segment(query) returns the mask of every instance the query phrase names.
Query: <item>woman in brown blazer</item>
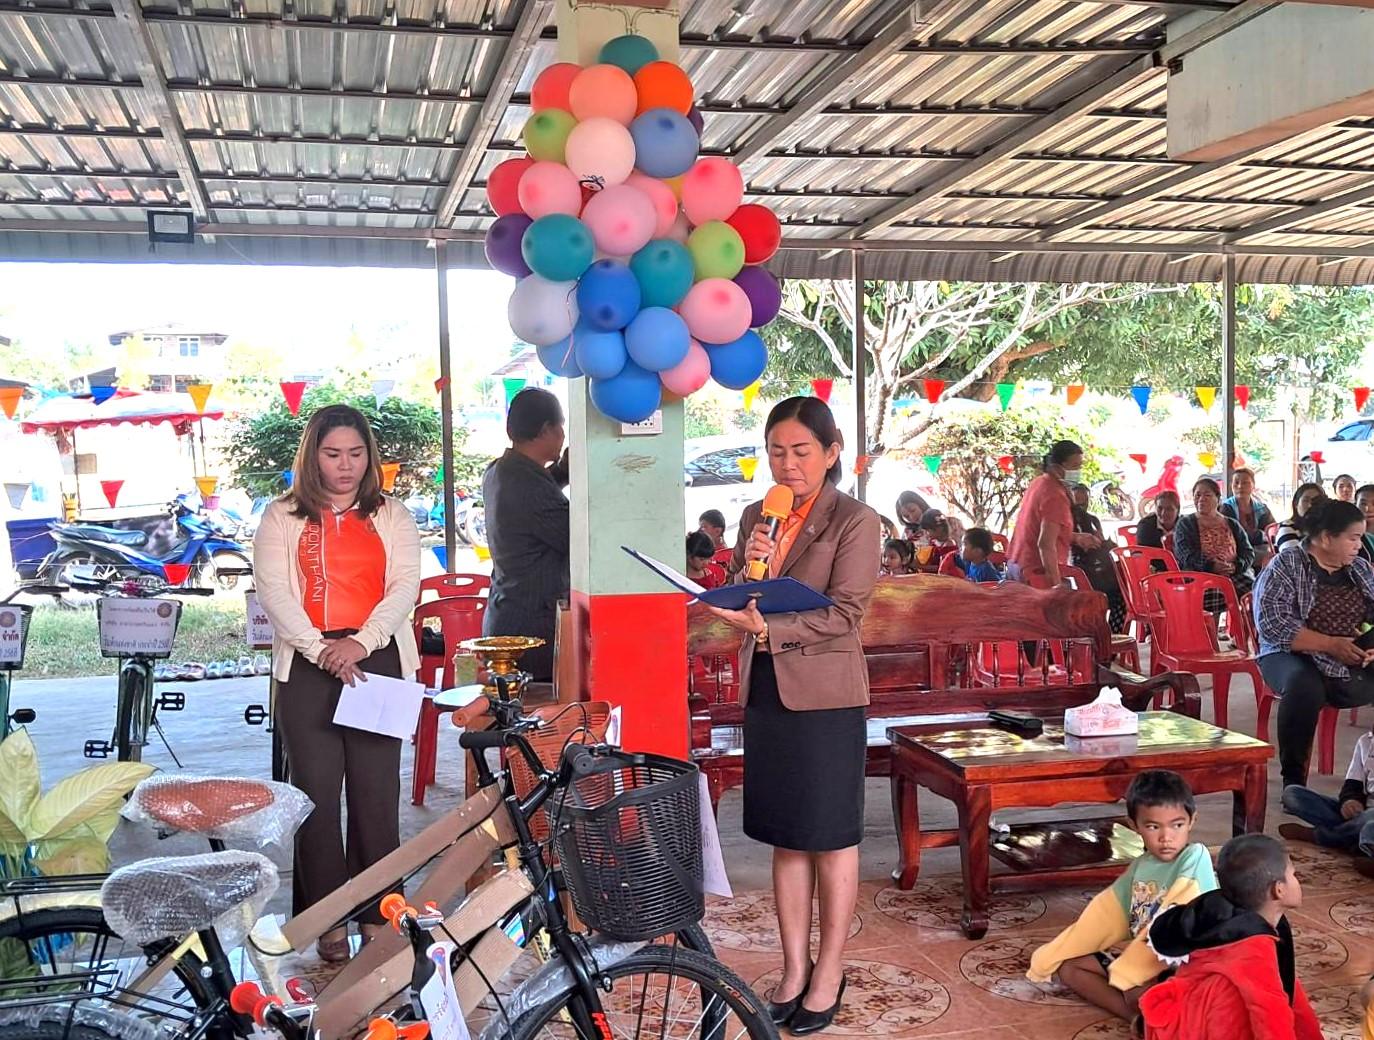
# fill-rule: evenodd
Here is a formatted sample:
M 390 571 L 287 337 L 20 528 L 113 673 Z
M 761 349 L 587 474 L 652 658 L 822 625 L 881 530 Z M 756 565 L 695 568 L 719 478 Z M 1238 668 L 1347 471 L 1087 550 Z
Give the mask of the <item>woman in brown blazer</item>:
M 793 513 L 771 540 L 758 502 L 744 510 L 734 560 L 737 573 L 751 560 L 768 560 L 771 577 L 790 576 L 829 596 L 834 607 L 763 617 L 752 604 L 745 610 L 715 612 L 745 634 L 740 683 L 745 710 L 744 832 L 773 847 L 773 879 L 784 958 L 783 977 L 769 1000 L 774 1021 L 800 1036 L 828 1027 L 839 1009 L 844 990 L 843 949 L 857 899 L 859 842 L 862 838 L 868 684 L 860 637 L 861 622 L 878 576 L 879 517 L 872 509 L 835 489 L 841 474 L 841 437 L 829 407 L 818 398 L 794 397 L 777 404 L 766 423 L 766 445 L 773 479 L 794 491 Z M 820 892 L 820 949 L 814 966 L 810 958 L 812 898 Z

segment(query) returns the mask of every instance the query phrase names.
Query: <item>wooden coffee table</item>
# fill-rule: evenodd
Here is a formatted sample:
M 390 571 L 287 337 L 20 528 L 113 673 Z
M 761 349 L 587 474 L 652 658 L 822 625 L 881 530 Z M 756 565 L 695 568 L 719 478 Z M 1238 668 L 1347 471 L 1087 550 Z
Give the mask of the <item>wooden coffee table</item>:
M 1044 733 L 1031 739 L 990 725 L 984 717 L 890 728 L 893 806 L 902 862 L 894 877 L 902 890 L 912 888 L 918 876 L 922 848 L 959 845 L 964 892 L 963 932 L 971 939 L 987 933 L 990 892 L 1057 884 L 1105 884 L 1119 874 L 1135 849 L 1123 835 L 1096 835 L 1104 855 L 1089 863 L 1081 856 L 1054 856 L 1055 846 L 1068 847 L 1093 824 L 1030 825 L 1031 840 L 1019 841 L 1014 829 L 998 839 L 999 855 L 1014 872 L 990 876 L 990 818 L 993 811 L 1010 807 L 1044 807 L 1069 802 L 1110 803 L 1121 800 L 1134 776 L 1144 769 L 1161 768 L 1179 772 L 1198 794 L 1232 790 L 1234 794 L 1233 831 L 1239 833 L 1263 830 L 1267 787 L 1267 762 L 1274 750 L 1265 742 L 1171 712 L 1142 713 L 1138 738 L 1099 738 L 1094 742 L 1066 741 L 1061 716 L 1045 718 Z M 924 787 L 956 803 L 959 829 L 921 832 L 917 788 Z

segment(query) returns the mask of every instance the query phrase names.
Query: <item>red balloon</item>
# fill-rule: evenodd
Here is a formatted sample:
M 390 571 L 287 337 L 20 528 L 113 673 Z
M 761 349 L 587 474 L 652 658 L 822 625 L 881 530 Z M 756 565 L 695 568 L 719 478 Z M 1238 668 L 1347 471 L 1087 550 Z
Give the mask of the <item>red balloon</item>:
M 743 241 L 745 249 L 745 263 L 751 265 L 764 263 L 779 250 L 781 238 L 781 225 L 776 215 L 767 207 L 757 204 L 743 204 L 725 221 L 738 232 Z
M 526 170 L 533 165 L 534 160 L 526 156 L 504 161 L 492 169 L 487 179 L 487 196 L 489 204 L 498 217 L 523 212 L 518 199 L 518 185 Z
M 583 69 L 575 63 L 561 62 L 546 67 L 536 78 L 531 88 L 531 107 L 536 112 L 551 108 L 571 111 L 569 93 L 572 82 Z

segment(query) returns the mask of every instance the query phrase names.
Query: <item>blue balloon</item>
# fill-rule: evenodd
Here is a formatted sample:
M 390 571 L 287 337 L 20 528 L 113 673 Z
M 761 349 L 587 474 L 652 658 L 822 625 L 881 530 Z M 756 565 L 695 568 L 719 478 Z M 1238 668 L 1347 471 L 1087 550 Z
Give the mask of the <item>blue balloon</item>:
M 629 265 L 641 288 L 641 307 L 677 307 L 695 282 L 694 264 L 691 255 L 684 245 L 672 239 L 655 239 L 633 255 Z
M 590 386 L 590 395 L 594 404 L 607 417 L 623 423 L 641 422 L 651 416 L 661 405 L 661 383 L 657 374 L 647 371 L 630 361 L 618 375 L 609 379 L 592 379 Z
M 616 331 L 603 331 L 592 328 L 580 322 L 575 328 L 572 335 L 575 363 L 583 374 L 594 379 L 610 379 L 619 374 L 628 362 L 623 333 Z
M 577 298 L 581 319 L 591 327 L 605 331 L 623 329 L 639 311 L 641 304 L 641 291 L 638 281 L 627 265 L 620 261 L 604 259 L 594 263 L 580 278 L 577 291 Z
M 710 361 L 712 378 L 720 385 L 733 390 L 742 390 L 751 385 L 762 375 L 767 363 L 767 348 L 759 334 L 751 329 L 738 339 L 730 343 L 718 345 L 703 344 Z
M 533 272 L 551 281 L 559 282 L 574 281 L 591 265 L 595 250 L 591 232 L 580 219 L 564 214 L 551 214 L 535 220 L 525 231 L 521 243 L 521 251 L 524 261 Z
M 617 66 L 633 77 L 643 65 L 658 60 L 659 54 L 653 43 L 643 36 L 629 34 L 617 37 L 604 44 L 599 54 L 599 62 Z
M 635 145 L 636 167 L 648 176 L 660 178 L 674 177 L 685 173 L 695 163 L 700 142 L 697 132 L 686 117 L 677 111 L 666 108 L 656 108 L 646 112 L 634 119 L 629 128 Z
M 676 312 L 663 307 L 649 307 L 640 311 L 625 329 L 625 345 L 632 363 L 651 372 L 658 372 L 675 367 L 686 357 L 691 339 L 686 323 Z
M 541 363 L 554 376 L 570 378 L 579 378 L 583 373 L 577 363 L 573 346 L 573 335 L 569 336 L 553 344 L 536 348 L 537 355 Z

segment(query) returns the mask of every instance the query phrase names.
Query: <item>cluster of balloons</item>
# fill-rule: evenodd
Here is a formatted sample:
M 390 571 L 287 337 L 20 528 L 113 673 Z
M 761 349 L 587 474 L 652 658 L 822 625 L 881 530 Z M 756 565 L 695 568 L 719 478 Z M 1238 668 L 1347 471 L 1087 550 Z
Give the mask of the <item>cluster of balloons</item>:
M 532 85 L 532 114 L 522 130 L 527 155 L 500 163 L 488 175 L 487 198 L 497 217 L 486 236 L 486 256 L 493 267 L 518 279 L 507 309 L 514 334 L 536 347 L 542 364 L 556 376 L 589 378 L 592 402 L 610 419 L 635 423 L 651 416 L 667 394 L 681 399 L 713 380 L 727 388 L 743 390 L 762 375 L 768 355 L 758 329 L 774 319 L 781 306 L 781 286 L 762 265 L 780 248 L 780 220 L 765 206 L 743 203 L 744 185 L 740 171 L 724 157 L 698 158 L 702 125 L 688 77 L 678 65 L 661 60 L 649 39 L 628 34 L 607 42 L 594 66 L 558 63 L 545 68 Z

